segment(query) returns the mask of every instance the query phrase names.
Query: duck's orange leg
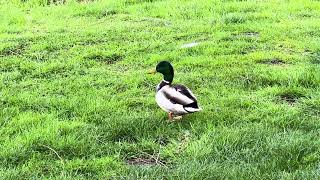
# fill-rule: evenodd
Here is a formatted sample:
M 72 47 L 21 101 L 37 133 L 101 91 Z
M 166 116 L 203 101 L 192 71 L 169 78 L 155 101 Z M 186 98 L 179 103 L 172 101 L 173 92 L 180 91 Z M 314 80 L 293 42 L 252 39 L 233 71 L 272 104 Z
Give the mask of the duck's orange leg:
M 173 119 L 173 114 L 174 113 L 170 112 L 168 114 L 169 121 L 172 121 Z

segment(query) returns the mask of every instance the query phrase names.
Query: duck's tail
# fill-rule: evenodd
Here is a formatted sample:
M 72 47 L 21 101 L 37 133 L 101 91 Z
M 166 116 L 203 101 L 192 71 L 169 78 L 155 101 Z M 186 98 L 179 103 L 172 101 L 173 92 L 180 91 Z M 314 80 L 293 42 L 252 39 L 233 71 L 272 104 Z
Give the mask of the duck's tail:
M 184 106 L 184 109 L 189 113 L 197 112 L 202 111 L 202 108 L 198 106 L 197 102 L 194 102 L 190 104 Z

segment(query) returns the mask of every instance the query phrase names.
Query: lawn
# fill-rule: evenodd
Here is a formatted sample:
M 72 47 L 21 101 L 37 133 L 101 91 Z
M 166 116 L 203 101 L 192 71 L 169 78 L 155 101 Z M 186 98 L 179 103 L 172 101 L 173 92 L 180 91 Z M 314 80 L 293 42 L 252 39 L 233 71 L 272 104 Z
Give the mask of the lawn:
M 68 0 L 64 3 L 58 0 L 0 0 L 0 179 L 107 179 L 111 178 L 138 179 L 320 179 L 320 1 L 310 0 L 250 0 L 246 1 L 226 0 L 110 0 L 82 1 Z M 161 79 L 161 75 L 150 76 L 146 73 L 161 60 L 169 60 L 175 69 L 174 83 L 186 84 L 196 94 L 203 111 L 185 116 L 182 121 L 167 123 L 167 114 L 158 107 L 155 101 L 155 88 Z M 193 47 L 184 47 L 189 43 L 199 43 Z

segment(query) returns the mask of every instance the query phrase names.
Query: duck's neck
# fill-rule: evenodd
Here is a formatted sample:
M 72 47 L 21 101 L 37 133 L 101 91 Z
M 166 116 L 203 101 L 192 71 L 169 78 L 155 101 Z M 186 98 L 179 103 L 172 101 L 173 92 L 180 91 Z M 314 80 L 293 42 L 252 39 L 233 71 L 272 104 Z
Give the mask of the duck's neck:
M 170 85 L 172 83 L 174 75 L 173 71 L 167 74 L 163 74 L 163 81 L 165 81 L 169 83 Z
M 157 86 L 156 90 L 157 92 L 163 87 L 167 85 L 171 85 L 170 84 L 168 81 L 164 80 L 162 80 Z

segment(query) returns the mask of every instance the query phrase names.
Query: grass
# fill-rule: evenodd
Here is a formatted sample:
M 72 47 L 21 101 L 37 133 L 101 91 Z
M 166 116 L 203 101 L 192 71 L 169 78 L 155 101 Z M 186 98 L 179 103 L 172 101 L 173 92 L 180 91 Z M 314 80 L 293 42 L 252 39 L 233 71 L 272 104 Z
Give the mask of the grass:
M 105 178 L 216 179 L 318 179 L 320 175 L 320 88 L 320 2 L 308 0 L 287 1 L 283 0 L 260 1 L 180 0 L 129 0 L 73 1 L 19 0 L 2 1 L 0 3 L 0 107 L 0 179 L 101 179 Z M 148 70 L 164 59 L 171 61 L 176 71 L 174 82 L 184 84 L 191 88 L 197 96 L 204 111 L 186 116 L 182 122 L 166 123 L 167 115 L 155 104 L 154 89 L 162 77 L 145 75 Z M 185 44 L 194 42 L 200 44 L 190 48 L 179 48 Z

